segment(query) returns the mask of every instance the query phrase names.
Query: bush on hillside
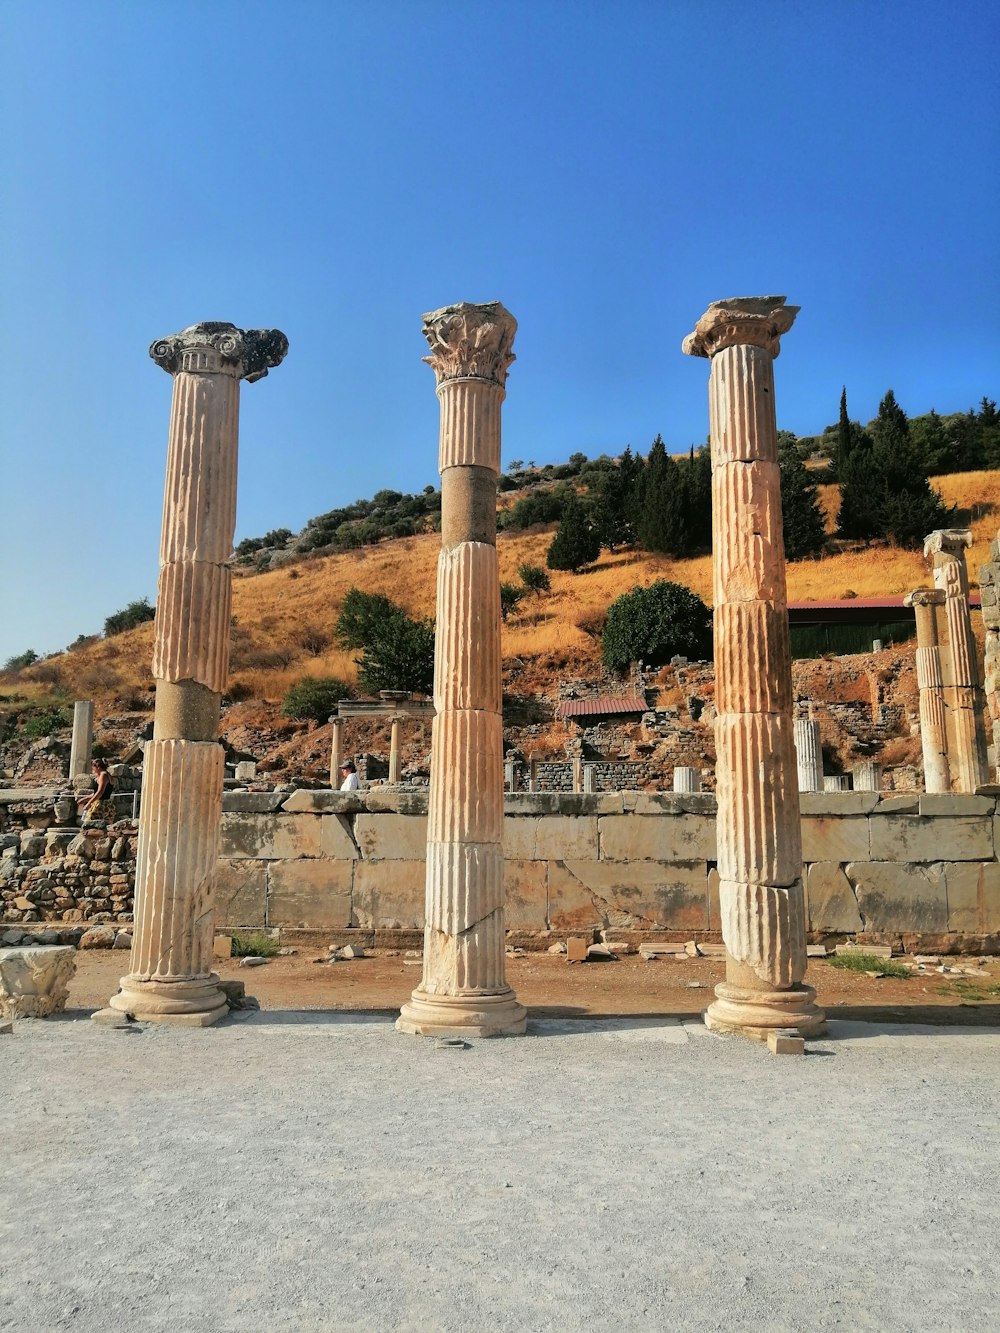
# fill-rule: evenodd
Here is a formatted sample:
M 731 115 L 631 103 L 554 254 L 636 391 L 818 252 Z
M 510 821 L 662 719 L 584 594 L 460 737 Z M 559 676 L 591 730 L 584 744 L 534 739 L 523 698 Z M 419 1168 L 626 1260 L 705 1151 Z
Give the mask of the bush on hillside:
M 641 661 L 650 666 L 664 665 L 676 654 L 697 660 L 705 660 L 711 656 L 712 632 L 712 613 L 699 597 L 683 585 L 660 579 L 648 587 L 638 587 L 616 599 L 609 607 L 602 640 L 602 655 L 605 665 L 611 670 L 622 674 L 632 662 Z
M 524 563 L 519 568 L 519 576 L 522 584 L 527 591 L 537 595 L 551 590 L 551 582 L 548 573 L 540 566 Z
M 150 606 L 147 597 L 129 603 L 125 608 L 106 618 L 104 625 L 104 636 L 108 638 L 134 628 L 155 618 L 155 608 Z
M 550 569 L 571 571 L 575 573 L 598 558 L 601 549 L 600 540 L 591 522 L 587 511 L 577 496 L 572 496 L 565 506 L 563 515 L 547 554 L 547 564 Z
M 17 671 L 22 669 L 31 665 L 39 660 L 38 655 L 34 650 L 29 649 L 20 654 L 12 656 L 5 661 L 2 669 L 5 671 Z
M 350 588 L 345 596 L 335 629 L 335 636 L 340 646 L 346 649 L 363 649 L 376 632 L 400 612 L 400 608 L 389 598 L 381 594 L 366 593 L 355 586 Z
M 500 602 L 502 619 L 506 620 L 511 613 L 526 594 L 526 590 L 522 585 L 505 582 L 500 583 Z
M 360 684 L 365 691 L 373 694 L 383 690 L 400 690 L 429 695 L 433 691 L 435 635 L 434 621 L 430 618 L 412 619 L 397 607 L 394 616 L 378 622 L 368 637 L 358 662 Z
M 283 701 L 281 711 L 283 716 L 297 720 L 307 720 L 322 724 L 329 720 L 340 701 L 352 697 L 353 693 L 352 687 L 342 680 L 331 677 L 315 677 L 302 680 L 288 690 Z

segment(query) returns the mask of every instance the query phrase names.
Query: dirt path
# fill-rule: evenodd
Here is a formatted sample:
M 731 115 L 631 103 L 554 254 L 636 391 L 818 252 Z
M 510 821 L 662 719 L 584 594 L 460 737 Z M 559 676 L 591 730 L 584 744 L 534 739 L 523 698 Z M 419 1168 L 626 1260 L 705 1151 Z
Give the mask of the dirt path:
M 536 1016 L 661 1015 L 699 1014 L 709 1003 L 713 986 L 725 976 L 722 959 L 708 958 L 648 962 L 633 956 L 611 962 L 571 964 L 562 956 L 531 954 L 507 958 L 507 976 L 519 998 Z M 313 962 L 320 952 L 305 949 L 292 957 L 276 958 L 257 968 L 241 968 L 236 960 L 221 962 L 217 968 L 222 978 L 242 980 L 264 1010 L 392 1011 L 398 1009 L 421 980 L 420 962 L 397 955 L 376 955 L 334 964 Z M 875 1017 L 880 1012 L 935 1007 L 961 1010 L 950 1018 L 965 1023 L 1000 1019 L 1000 996 L 989 996 L 989 989 L 1000 984 L 1000 959 L 992 959 L 984 966 L 989 976 L 976 978 L 930 972 L 905 979 L 877 979 L 836 969 L 823 960 L 811 960 L 808 978 L 827 1010 Z M 96 1008 L 105 1005 L 129 963 L 126 952 L 80 952 L 68 1003 L 70 1008 Z M 977 960 L 955 960 L 955 966 L 978 967 Z

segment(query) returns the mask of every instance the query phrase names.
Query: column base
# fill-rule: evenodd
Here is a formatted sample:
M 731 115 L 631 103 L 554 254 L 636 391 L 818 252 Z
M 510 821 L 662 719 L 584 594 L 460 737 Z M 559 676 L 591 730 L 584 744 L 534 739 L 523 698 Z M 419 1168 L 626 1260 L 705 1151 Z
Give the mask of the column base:
M 395 1025 L 398 1031 L 420 1036 L 452 1036 L 476 1038 L 523 1035 L 526 1029 L 527 1012 L 510 989 L 497 994 L 452 996 L 430 994 L 418 989 L 413 992 L 409 1003 L 404 1005 Z
M 826 1030 L 826 1014 L 815 1003 L 815 989 L 805 984 L 785 990 L 758 990 L 723 982 L 715 987 L 716 998 L 704 1015 L 705 1024 L 712 1031 L 723 1033 L 736 1033 L 765 1042 L 770 1031 L 786 1030 L 804 1037 L 818 1036 Z
M 153 979 L 146 980 L 128 976 L 121 978 L 121 991 L 109 1000 L 109 1007 L 121 1013 L 127 1013 L 142 1021 L 188 1026 L 204 1027 L 213 1024 L 229 1012 L 227 997 L 219 985 L 219 976 L 213 973 L 208 976 L 189 980 L 166 981 Z

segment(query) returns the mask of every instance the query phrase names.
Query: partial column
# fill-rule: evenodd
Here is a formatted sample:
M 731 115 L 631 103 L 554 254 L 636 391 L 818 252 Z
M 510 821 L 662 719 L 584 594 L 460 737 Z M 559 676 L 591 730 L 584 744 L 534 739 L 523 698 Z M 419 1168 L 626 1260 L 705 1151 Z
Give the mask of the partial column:
M 401 772 L 400 737 L 400 719 L 394 717 L 391 722 L 390 735 L 390 747 L 388 780 L 391 785 L 399 785 Z
M 925 791 L 929 793 L 948 793 L 951 789 L 941 655 L 938 633 L 939 614 L 943 614 L 945 593 L 937 589 L 916 589 L 904 598 L 904 604 L 914 610 L 917 636 L 916 663 L 921 738 Z
M 712 304 L 682 346 L 685 353 L 711 359 L 709 388 L 713 516 L 714 632 L 716 679 L 717 818 L 722 932 L 727 951 L 727 972 L 704 1019 L 710 1028 L 765 1039 L 771 1029 L 791 1029 L 805 1036 L 821 1031 L 826 1021 L 812 988 L 803 984 L 807 960 L 797 771 L 792 722 L 792 687 L 772 362 L 798 311 L 781 297 L 735 298 Z
M 820 726 L 819 722 L 811 718 L 795 719 L 793 729 L 798 779 L 798 788 L 800 792 L 817 792 L 823 790 L 823 763 Z
M 852 771 L 853 791 L 881 792 L 882 766 L 876 761 L 860 761 L 854 765 Z
M 91 762 L 93 739 L 93 700 L 74 702 L 73 728 L 72 733 L 69 779 L 88 774 Z
M 342 747 L 343 719 L 334 716 L 331 720 L 332 726 L 331 737 L 330 786 L 334 789 L 339 789 L 341 782 L 340 767 L 342 760 Z
M 287 338 L 276 330 L 241 330 L 228 323 L 200 323 L 150 346 L 150 356 L 174 378 L 160 552 L 160 564 L 152 670 L 156 681 L 154 733 L 144 752 L 144 775 L 135 890 L 135 921 L 129 970 L 110 1006 L 146 1020 L 206 1026 L 227 1012 L 226 999 L 211 968 L 214 873 L 219 852 L 224 761 L 217 739 L 221 697 L 228 671 L 231 582 L 229 566 L 235 523 L 240 380 L 259 380 L 287 354 Z
M 422 1035 L 496 1036 L 524 1033 L 527 1014 L 506 982 L 502 848 L 503 804 L 499 572 L 496 549 L 496 483 L 500 466 L 500 419 L 517 322 L 502 305 L 461 303 L 424 315 L 423 330 L 432 352 L 426 359 L 436 374 L 441 414 L 439 465 L 442 477 L 442 550 L 438 566 L 435 692 L 427 850 L 423 980 L 396 1022 L 399 1030 Z
M 951 787 L 955 792 L 974 793 L 977 787 L 989 782 L 984 721 L 985 701 L 980 683 L 969 602 L 969 589 L 964 550 L 973 543 L 970 530 L 935 530 L 925 538 L 924 555 L 932 561 L 934 586 L 945 593 L 940 639 Z
M 1000 535 L 991 543 L 990 560 L 979 568 L 979 578 L 982 615 L 985 627 L 984 690 L 988 721 L 984 719 L 989 740 L 988 759 L 994 781 L 1000 782 Z
M 692 794 L 700 792 L 701 788 L 700 770 L 689 766 L 676 766 L 673 772 L 672 788 L 675 793 Z

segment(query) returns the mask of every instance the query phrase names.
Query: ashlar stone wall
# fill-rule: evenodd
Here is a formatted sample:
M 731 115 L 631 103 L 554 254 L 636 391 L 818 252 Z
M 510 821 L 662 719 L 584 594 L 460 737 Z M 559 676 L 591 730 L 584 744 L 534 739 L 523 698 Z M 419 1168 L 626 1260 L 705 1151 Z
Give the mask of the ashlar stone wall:
M 505 796 L 504 839 L 507 929 L 527 935 L 597 929 L 700 938 L 720 931 L 714 794 L 621 793 L 518 793 Z M 995 797 L 851 792 L 802 794 L 802 838 L 809 935 L 849 935 L 873 942 L 899 941 L 906 947 L 1000 952 L 1000 835 Z M 217 892 L 217 926 L 297 929 L 419 930 L 423 924 L 427 793 L 386 789 L 349 793 L 327 791 L 228 795 L 224 800 L 221 861 Z

